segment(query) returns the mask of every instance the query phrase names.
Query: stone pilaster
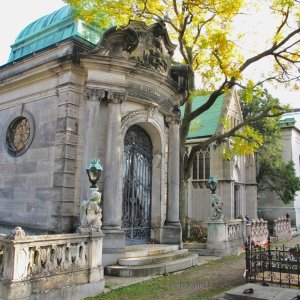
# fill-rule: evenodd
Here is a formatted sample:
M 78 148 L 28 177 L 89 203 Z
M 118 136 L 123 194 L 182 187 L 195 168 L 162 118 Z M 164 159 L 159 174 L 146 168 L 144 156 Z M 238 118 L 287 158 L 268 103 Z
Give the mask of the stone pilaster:
M 168 156 L 168 188 L 167 215 L 163 231 L 162 237 L 163 243 L 181 243 L 181 227 L 179 219 L 179 161 L 180 153 L 179 155 L 180 139 L 179 132 L 180 120 L 180 116 L 176 114 L 176 115 L 167 117 L 166 121 L 169 127 Z
M 51 229 L 56 232 L 69 232 L 73 230 L 74 224 L 74 208 L 77 204 L 75 199 L 76 163 L 78 140 L 78 126 L 79 122 L 78 117 L 79 116 L 80 94 L 72 91 L 62 89 L 59 94 L 58 101 L 58 113 L 56 123 L 55 146 L 56 148 L 54 165 L 53 186 L 59 193 L 59 197 L 53 199 L 54 212 L 52 215 L 52 224 Z

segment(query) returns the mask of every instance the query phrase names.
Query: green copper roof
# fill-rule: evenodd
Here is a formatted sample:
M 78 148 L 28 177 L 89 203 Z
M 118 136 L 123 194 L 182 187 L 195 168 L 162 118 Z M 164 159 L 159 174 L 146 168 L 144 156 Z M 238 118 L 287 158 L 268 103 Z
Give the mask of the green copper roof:
M 282 127 L 293 125 L 296 123 L 296 119 L 293 117 L 288 117 L 284 118 L 280 120 L 279 121 L 279 125 Z
M 67 39 L 72 38 L 88 41 L 90 43 L 96 45 L 102 37 L 103 31 L 97 28 L 87 24 L 79 20 L 74 19 L 73 11 L 70 6 L 64 6 L 62 8 L 31 23 L 22 30 L 17 37 L 14 44 L 10 47 L 12 48 L 8 62 L 14 61 L 25 56 L 50 46 Z
M 195 119 L 193 121 L 190 127 L 190 130 L 188 135 L 188 139 L 191 139 L 205 137 L 215 134 L 221 116 L 223 105 L 224 105 L 225 95 L 220 95 L 210 109 L 206 111 L 199 116 Z M 192 101 L 192 109 L 193 111 L 207 101 L 210 95 L 206 95 L 204 96 L 195 96 Z

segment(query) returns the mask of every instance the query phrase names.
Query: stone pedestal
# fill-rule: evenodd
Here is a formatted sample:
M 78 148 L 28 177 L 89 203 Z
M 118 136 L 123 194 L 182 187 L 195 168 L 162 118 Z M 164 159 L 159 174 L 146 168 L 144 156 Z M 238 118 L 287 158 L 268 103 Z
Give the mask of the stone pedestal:
M 225 242 L 226 240 L 226 222 L 224 221 L 218 221 L 220 222 L 214 221 L 216 222 L 207 222 L 208 234 L 207 244 L 208 243 L 216 243 Z
M 178 244 L 181 248 L 182 242 L 182 229 L 180 224 L 167 224 L 162 227 L 161 243 L 164 244 Z
M 207 222 L 208 233 L 208 237 L 206 247 L 210 251 L 211 255 L 222 256 L 233 254 L 239 252 L 244 242 L 243 239 L 243 234 L 242 236 L 243 231 L 242 220 L 237 221 L 232 223 L 227 223 L 223 221 L 211 221 Z
M 117 260 L 125 253 L 125 234 L 124 230 L 109 230 L 103 229 L 103 232 L 105 236 L 103 243 L 103 265 L 104 267 L 108 265 L 115 264 L 116 264 Z

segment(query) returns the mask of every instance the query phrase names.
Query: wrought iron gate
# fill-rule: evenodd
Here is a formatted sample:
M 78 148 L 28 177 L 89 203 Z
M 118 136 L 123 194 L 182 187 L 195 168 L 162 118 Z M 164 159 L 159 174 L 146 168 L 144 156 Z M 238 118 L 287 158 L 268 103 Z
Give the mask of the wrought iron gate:
M 150 240 L 151 220 L 151 201 L 152 179 L 152 143 L 149 136 L 143 129 L 136 125 L 132 125 L 126 133 L 124 143 L 124 157 L 123 190 L 123 203 L 122 208 L 123 212 L 122 223 L 122 227 L 125 231 L 126 239 L 126 244 L 139 244 L 148 242 Z

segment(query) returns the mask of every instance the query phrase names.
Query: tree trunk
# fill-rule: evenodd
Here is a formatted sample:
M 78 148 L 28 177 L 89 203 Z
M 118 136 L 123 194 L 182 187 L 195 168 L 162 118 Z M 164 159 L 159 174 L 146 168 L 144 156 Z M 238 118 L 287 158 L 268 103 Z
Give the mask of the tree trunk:
M 186 209 L 185 211 L 186 203 L 186 193 L 185 189 L 186 185 L 185 162 L 185 157 L 186 141 L 188 134 L 190 126 L 190 122 L 186 122 L 183 120 L 180 130 L 180 172 L 179 181 L 180 179 L 179 188 L 180 188 L 179 195 L 179 214 L 180 222 L 182 227 L 183 239 L 187 238 L 186 237 Z M 191 72 L 189 75 L 189 91 L 194 91 L 194 74 Z M 187 115 L 191 112 L 192 106 L 191 101 L 187 101 L 185 105 L 185 114 L 183 115 Z

